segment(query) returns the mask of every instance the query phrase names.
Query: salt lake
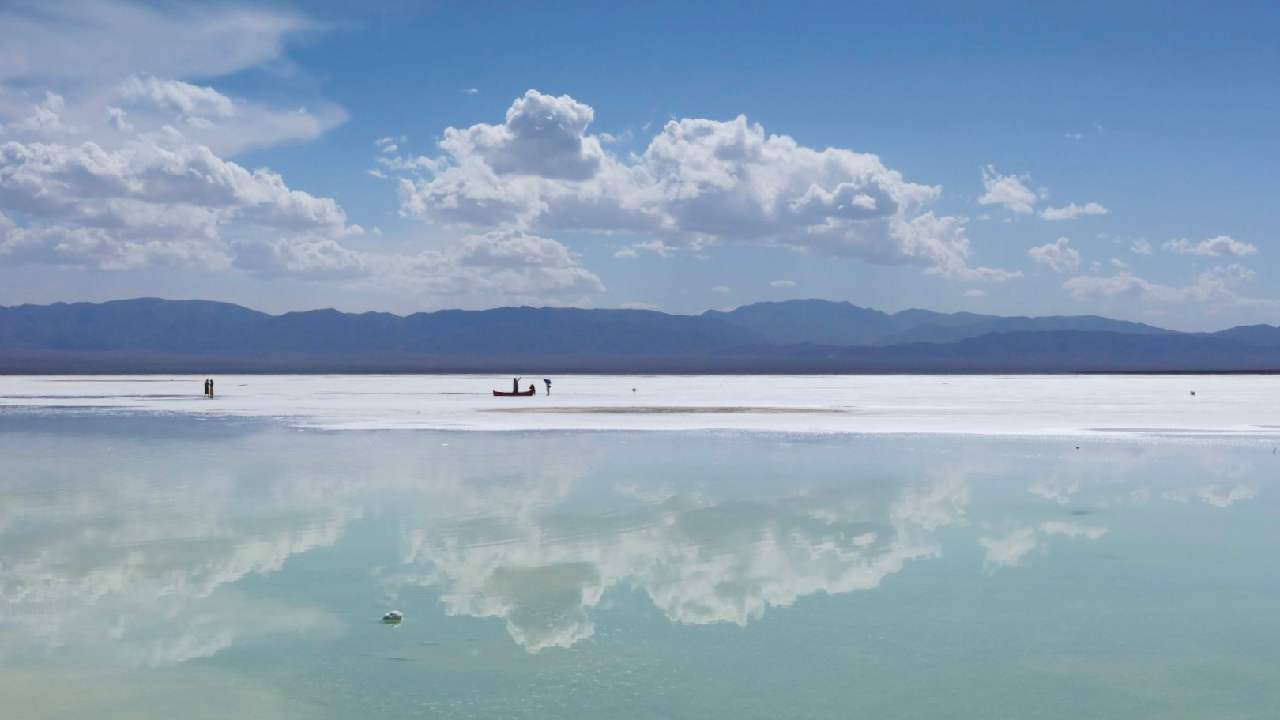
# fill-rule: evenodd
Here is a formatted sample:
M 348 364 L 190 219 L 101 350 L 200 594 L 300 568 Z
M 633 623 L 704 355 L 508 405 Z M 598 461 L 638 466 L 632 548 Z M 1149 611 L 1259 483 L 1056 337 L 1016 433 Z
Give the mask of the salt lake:
M 11 718 L 574 718 L 1018 718 L 1272 718 L 1280 695 L 1280 379 L 1269 376 L 561 377 L 534 398 L 496 398 L 510 377 L 218 376 L 213 400 L 200 396 L 201 377 L 0 377 L 0 703 Z M 392 608 L 405 616 L 399 625 L 380 620 Z

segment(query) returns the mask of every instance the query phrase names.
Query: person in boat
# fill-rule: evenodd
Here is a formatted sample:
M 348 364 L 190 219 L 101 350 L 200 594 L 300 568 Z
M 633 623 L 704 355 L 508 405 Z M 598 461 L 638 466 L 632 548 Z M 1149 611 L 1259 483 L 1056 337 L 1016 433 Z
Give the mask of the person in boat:
M 536 395 L 535 385 L 532 382 L 529 387 L 528 391 L 530 395 Z
M 519 393 L 519 378 L 513 378 L 513 393 Z

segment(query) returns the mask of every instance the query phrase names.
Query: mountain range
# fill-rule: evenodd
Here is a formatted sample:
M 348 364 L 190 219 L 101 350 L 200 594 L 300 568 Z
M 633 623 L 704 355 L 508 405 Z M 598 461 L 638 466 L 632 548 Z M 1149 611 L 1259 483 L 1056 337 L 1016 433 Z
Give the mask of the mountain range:
M 0 307 L 0 373 L 254 372 L 561 372 L 817 373 L 900 372 L 1280 372 L 1280 328 L 1267 325 L 1239 327 L 1214 333 L 1186 333 L 1095 316 L 1009 317 L 912 309 L 890 314 L 841 302 L 806 300 L 757 303 L 726 312 L 712 311 L 693 316 L 638 310 L 512 307 L 480 311 L 448 310 L 404 316 L 373 312 L 354 314 L 328 309 L 273 315 L 222 302 L 145 298 L 106 302 Z

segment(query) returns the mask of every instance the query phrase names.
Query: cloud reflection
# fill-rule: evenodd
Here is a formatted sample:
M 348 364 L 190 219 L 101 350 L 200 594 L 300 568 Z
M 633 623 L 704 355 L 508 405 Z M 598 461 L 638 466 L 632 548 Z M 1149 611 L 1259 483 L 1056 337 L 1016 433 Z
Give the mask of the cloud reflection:
M 586 521 L 582 517 L 551 514 L 529 522 L 512 521 L 499 516 L 405 533 L 405 570 L 396 583 L 440 587 L 440 597 L 448 614 L 503 618 L 511 638 L 531 652 L 574 645 L 595 632 L 589 611 L 599 605 L 607 588 L 638 588 L 671 621 L 689 624 L 730 623 L 742 626 L 761 617 L 769 607 L 781 608 L 814 593 L 840 594 L 875 587 L 910 560 L 937 556 L 941 550 L 929 533 L 961 519 L 969 494 L 960 478 L 944 477 L 913 486 L 881 484 L 772 498 L 714 499 L 702 495 L 658 493 L 653 500 Z M 644 495 L 627 487 L 629 498 Z

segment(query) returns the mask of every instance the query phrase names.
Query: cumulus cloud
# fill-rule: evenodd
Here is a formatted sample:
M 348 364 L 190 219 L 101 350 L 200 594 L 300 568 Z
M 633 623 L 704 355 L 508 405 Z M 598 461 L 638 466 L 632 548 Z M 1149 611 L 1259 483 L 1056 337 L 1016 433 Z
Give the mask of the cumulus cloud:
M 203 87 L 176 80 L 162 80 L 152 76 L 142 76 L 134 75 L 126 79 L 120 88 L 122 97 L 128 100 L 145 100 L 157 106 L 177 112 L 180 116 L 188 118 L 207 117 L 230 117 L 235 111 L 233 100 L 210 87 Z
M 1190 254 L 1208 256 L 1245 256 L 1258 252 L 1258 248 L 1251 244 L 1235 240 L 1228 236 L 1219 236 L 1194 244 L 1185 239 L 1172 240 L 1162 245 L 1162 249 L 1179 254 Z
M 156 267 L 198 267 L 211 271 L 235 269 L 262 276 L 307 279 L 354 279 L 371 275 L 376 265 L 339 242 L 360 232 L 335 201 L 289 187 L 282 176 L 265 168 L 249 169 L 227 158 L 247 148 L 314 138 L 347 118 L 343 109 L 322 102 L 314 109 L 277 109 L 229 95 L 193 79 L 218 77 L 278 58 L 288 37 L 317 28 L 299 15 L 279 11 L 73 0 L 59 3 L 14 2 L 0 9 L 0 80 L 20 92 L 0 94 L 0 236 L 0 264 L 41 263 L 114 271 Z M 37 103 L 14 104 L 11 98 L 35 95 L 40 90 L 45 98 Z
M 1157 303 L 1202 303 L 1217 306 L 1275 306 L 1275 301 L 1243 297 L 1235 292 L 1234 287 L 1254 279 L 1255 272 L 1237 264 L 1213 268 L 1199 275 L 1193 284 L 1181 288 L 1155 284 L 1124 271 L 1110 277 L 1079 276 L 1068 280 L 1062 285 L 1076 300 L 1097 299 L 1126 299 Z
M 81 134 L 85 129 L 64 121 L 65 98 L 51 91 L 46 91 L 44 101 L 30 106 L 30 113 L 23 118 L 0 126 L 0 131 L 8 130 L 12 133 L 33 135 L 42 137 L 55 138 Z
M 1153 254 L 1153 249 L 1151 243 L 1144 239 L 1137 239 L 1132 242 L 1130 249 L 1133 254 L 1147 256 Z
M 1086 215 L 1102 215 L 1107 214 L 1108 210 L 1100 204 L 1095 202 L 1089 202 L 1082 206 L 1072 203 L 1062 208 L 1046 208 L 1039 213 L 1043 219 L 1052 221 L 1069 220 Z
M 597 276 L 579 265 L 567 247 L 554 240 L 516 231 L 495 231 L 486 234 L 468 236 L 444 250 L 428 250 L 413 256 L 364 254 L 363 259 L 372 274 L 371 281 L 381 286 L 391 286 L 417 294 L 440 296 L 481 295 L 508 301 L 545 301 L 583 304 L 606 289 Z
M 1026 187 L 1022 182 L 1030 180 L 1030 176 L 1004 176 L 999 174 L 991 164 L 982 169 L 982 180 L 985 191 L 978 199 L 979 204 L 984 205 L 998 204 L 1015 213 L 1024 214 L 1032 213 L 1034 204 L 1040 199 L 1037 193 Z
M 142 134 L 114 150 L 90 141 L 76 145 L 11 141 L 0 145 L 0 209 L 30 218 L 21 228 L 11 222 L 0 243 L 0 259 L 80 265 L 104 270 L 140 266 L 148 258 L 164 258 L 160 264 L 208 263 L 211 255 L 225 254 L 227 232 L 252 235 L 262 231 L 334 237 L 358 231 L 334 201 L 288 188 L 280 176 L 267 170 L 249 171 L 170 129 L 167 133 Z
M 440 147 L 456 158 L 477 158 L 496 175 L 528 175 L 549 179 L 582 180 L 592 177 L 601 165 L 603 154 L 598 140 L 584 134 L 594 117 L 594 109 L 567 96 L 552 97 L 530 90 L 507 110 L 505 123 L 500 126 L 479 124 L 463 130 L 448 127 Z
M 260 277 L 287 277 L 306 280 L 336 280 L 366 277 L 371 271 L 370 262 L 360 254 L 345 248 L 332 239 L 316 238 L 298 238 L 272 241 L 240 241 L 232 244 L 233 266 Z
M 769 282 L 770 286 L 775 287 L 793 287 L 797 284 L 794 281 L 782 279 L 783 280 L 776 280 Z
M 936 217 L 922 209 L 939 195 L 939 188 L 907 182 L 873 155 L 831 148 L 820 151 L 804 147 L 788 136 L 771 135 L 742 116 L 728 122 L 700 119 L 673 120 L 665 125 L 641 154 L 620 158 L 602 150 L 602 135 L 588 133 L 594 109 L 568 96 L 550 96 L 531 89 L 508 109 L 504 124 L 447 129 L 439 146 L 444 155 L 434 158 L 400 158 L 382 165 L 403 174 L 400 189 L 403 213 L 441 224 L 486 229 L 512 229 L 545 234 L 567 231 L 632 234 L 661 243 L 659 247 L 696 249 L 708 244 L 747 244 L 776 246 L 876 263 L 914 265 L 947 277 L 992 281 L 1014 276 L 1006 271 L 968 267 L 970 246 L 960 218 Z
M 1062 273 L 1078 268 L 1080 263 L 1080 255 L 1076 250 L 1068 246 L 1070 242 L 1068 238 L 1062 237 L 1056 241 L 1042 246 L 1032 248 L 1028 251 L 1028 255 L 1039 264 L 1057 273 Z
M 711 289 L 712 292 L 722 293 L 726 293 L 730 292 L 730 288 L 726 286 L 716 286 Z
M 973 298 L 984 297 L 988 295 L 985 291 L 978 289 L 970 289 L 963 293 L 964 297 L 968 297 Z

